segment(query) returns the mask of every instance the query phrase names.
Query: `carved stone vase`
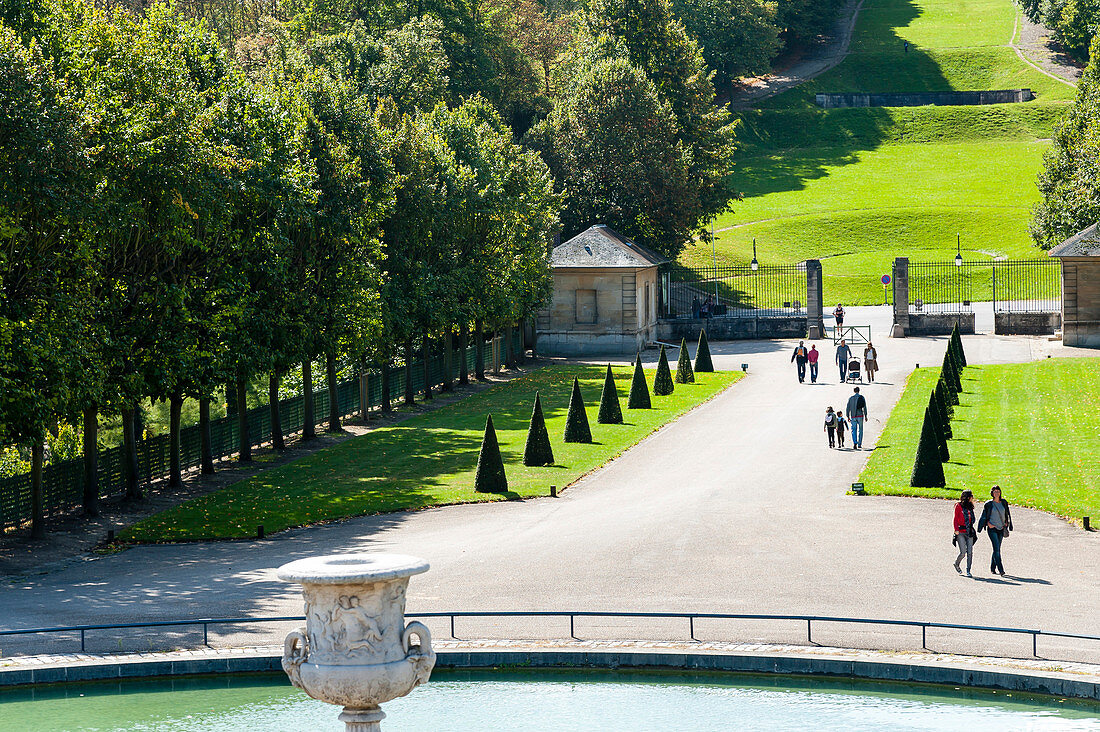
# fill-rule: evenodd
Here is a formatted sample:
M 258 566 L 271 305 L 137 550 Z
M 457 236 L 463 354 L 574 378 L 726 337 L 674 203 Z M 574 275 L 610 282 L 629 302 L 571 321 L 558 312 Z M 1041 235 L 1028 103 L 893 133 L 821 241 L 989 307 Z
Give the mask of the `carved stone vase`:
M 348 732 L 374 732 L 380 730 L 380 722 L 385 716 L 378 705 L 409 693 L 415 687 L 428 680 L 436 659 L 428 628 L 418 622 L 404 623 L 406 592 L 410 576 L 428 571 L 428 563 L 416 557 L 382 553 L 321 556 L 299 560 L 280 567 L 276 573 L 281 580 L 303 584 L 306 624 L 286 636 L 282 666 L 293 685 L 320 701 L 345 706 L 339 719 L 345 722 Z

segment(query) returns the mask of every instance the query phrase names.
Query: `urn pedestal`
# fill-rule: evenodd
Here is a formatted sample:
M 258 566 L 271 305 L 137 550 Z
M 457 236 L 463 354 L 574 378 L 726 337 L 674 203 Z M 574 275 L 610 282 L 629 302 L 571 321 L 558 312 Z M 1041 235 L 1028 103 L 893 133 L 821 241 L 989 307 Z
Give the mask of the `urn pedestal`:
M 405 595 L 410 576 L 428 571 L 428 563 L 412 556 L 389 554 L 348 554 L 301 559 L 278 568 L 277 575 L 282 580 L 303 584 L 306 624 L 286 636 L 282 665 L 293 685 L 318 700 L 345 707 L 340 717 L 349 732 L 376 732 L 384 715 L 378 705 L 406 694 L 429 678 L 436 659 L 428 629 L 419 622 L 404 623 Z

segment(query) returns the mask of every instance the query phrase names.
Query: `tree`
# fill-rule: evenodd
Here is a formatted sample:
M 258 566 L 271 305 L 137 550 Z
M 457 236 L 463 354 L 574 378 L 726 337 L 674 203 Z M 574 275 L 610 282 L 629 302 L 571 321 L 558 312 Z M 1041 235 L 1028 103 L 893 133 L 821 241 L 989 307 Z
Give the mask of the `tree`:
M 592 443 L 592 437 L 582 395 L 579 384 L 579 380 L 575 377 L 573 382 L 573 386 L 568 409 L 566 425 L 564 435 L 564 441 L 568 443 Z
M 1100 40 L 1094 40 L 1090 61 L 1078 82 L 1075 102 L 1055 126 L 1052 142 L 1044 156 L 1044 170 L 1040 172 L 1038 182 L 1041 200 L 1034 208 L 1030 231 L 1035 243 L 1043 249 L 1048 249 L 1100 220 L 1100 65 Z
M 623 417 L 611 366 L 608 363 L 602 392 L 597 422 L 603 424 L 623 424 Z
M 683 338 L 680 346 L 677 370 L 675 376 L 675 383 L 694 383 L 695 379 L 690 357 L 686 343 L 686 338 Z
M 772 60 L 780 49 L 779 29 L 776 23 L 776 6 L 772 3 L 764 3 L 757 0 L 672 0 L 672 8 L 691 36 L 698 40 L 708 66 L 715 71 L 716 82 L 731 88 L 740 77 L 770 72 Z
M 941 371 L 945 376 L 954 392 L 958 393 L 962 391 L 961 376 L 949 351 L 945 351 L 943 365 L 942 363 Z
M 508 489 L 507 479 L 491 414 L 487 416 L 484 435 L 477 463 L 474 488 L 475 492 L 488 493 L 506 493 Z
M 664 345 L 661 347 L 657 371 L 653 383 L 653 394 L 659 396 L 665 396 L 673 393 L 675 387 L 668 363 Z
M 929 418 L 927 410 L 922 424 L 921 433 L 910 483 L 911 487 L 944 487 L 946 483 L 942 465 L 940 447 L 936 438 L 933 425 Z
M 694 372 L 713 372 L 714 370 L 705 329 L 701 329 L 700 332 L 694 368 Z
M 949 419 L 953 413 L 953 408 L 955 403 L 952 399 L 951 394 L 941 373 L 940 377 L 937 381 L 935 389 L 940 400 L 944 407 Z
M 523 462 L 525 466 L 545 466 L 554 464 L 554 457 L 545 422 L 539 394 L 536 390 L 535 399 L 531 417 L 525 446 Z
M 954 343 L 956 355 L 956 359 L 960 368 L 965 368 L 967 364 L 960 331 L 957 322 L 953 328 L 952 337 Z
M 939 389 L 933 389 L 930 394 L 930 401 L 933 405 L 933 409 L 942 433 L 945 438 L 949 439 L 953 437 L 953 432 L 950 425 L 950 417 L 945 405 L 942 400 L 942 396 Z
M 931 422 L 938 449 L 941 462 L 948 462 L 950 458 L 949 450 L 947 440 L 943 432 L 942 427 L 936 414 L 933 405 L 929 404 L 926 408 L 925 421 Z
M 651 408 L 651 401 L 647 384 L 642 366 L 640 354 L 636 357 L 628 403 L 628 409 L 647 409 Z

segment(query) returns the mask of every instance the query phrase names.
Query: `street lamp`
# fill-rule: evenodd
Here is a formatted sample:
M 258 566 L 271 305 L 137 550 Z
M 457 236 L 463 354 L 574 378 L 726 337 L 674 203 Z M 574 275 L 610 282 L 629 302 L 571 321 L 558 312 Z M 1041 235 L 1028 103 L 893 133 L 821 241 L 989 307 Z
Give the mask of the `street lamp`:
M 963 262 L 961 255 L 961 241 L 960 236 L 957 232 L 957 253 L 954 261 L 956 267 L 961 267 Z
M 759 268 L 759 264 L 757 259 L 756 244 L 756 240 L 754 236 L 753 241 L 753 258 L 750 265 L 752 271 L 756 272 Z

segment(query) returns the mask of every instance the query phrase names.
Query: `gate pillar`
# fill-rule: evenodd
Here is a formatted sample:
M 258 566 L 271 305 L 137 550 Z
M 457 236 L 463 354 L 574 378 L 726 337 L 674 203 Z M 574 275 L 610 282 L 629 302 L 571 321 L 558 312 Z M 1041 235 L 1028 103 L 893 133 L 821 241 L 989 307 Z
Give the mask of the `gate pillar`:
M 893 291 L 894 297 L 892 337 L 905 337 L 909 330 L 909 257 L 896 257 L 893 266 Z
M 823 309 L 823 293 L 822 266 L 820 260 L 811 259 L 806 261 L 806 275 L 807 293 L 806 297 L 807 319 L 807 338 L 811 340 L 824 338 Z

